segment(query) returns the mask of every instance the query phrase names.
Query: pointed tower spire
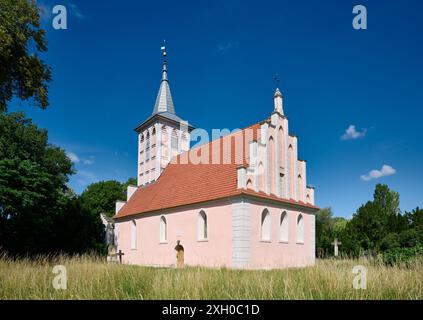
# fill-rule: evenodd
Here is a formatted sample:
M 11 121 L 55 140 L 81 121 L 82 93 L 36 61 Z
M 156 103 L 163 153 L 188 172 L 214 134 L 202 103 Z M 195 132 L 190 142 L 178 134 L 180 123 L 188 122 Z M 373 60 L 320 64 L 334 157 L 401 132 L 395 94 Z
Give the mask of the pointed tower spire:
M 158 113 L 167 112 L 175 114 L 175 111 L 167 76 L 167 58 L 166 60 L 167 54 L 166 48 L 164 45 L 161 47 L 163 59 L 162 78 L 161 83 L 153 111 L 153 115 Z

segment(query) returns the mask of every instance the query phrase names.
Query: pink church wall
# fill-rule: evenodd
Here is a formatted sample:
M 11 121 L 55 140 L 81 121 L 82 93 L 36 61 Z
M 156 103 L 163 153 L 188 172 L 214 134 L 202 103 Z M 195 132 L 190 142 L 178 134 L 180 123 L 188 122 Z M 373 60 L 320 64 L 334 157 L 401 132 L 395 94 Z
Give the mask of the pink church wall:
M 185 264 L 194 266 L 199 265 L 212 267 L 231 266 L 232 252 L 231 244 L 232 238 L 231 204 L 227 201 L 223 201 L 192 209 L 188 209 L 175 212 L 168 211 L 166 214 L 150 214 L 141 215 L 135 218 L 137 225 L 137 250 L 131 250 L 131 232 L 130 228 L 131 220 L 124 221 L 116 223 L 118 230 L 119 237 L 118 244 L 118 249 L 124 251 L 123 262 L 133 264 L 171 266 L 176 265 L 176 252 L 174 249 L 179 239 L 184 248 L 184 254 Z M 201 209 L 207 214 L 208 234 L 208 241 L 198 240 L 198 216 Z M 163 215 L 167 218 L 167 243 L 160 243 L 160 217 Z
M 162 214 L 144 214 L 135 218 L 137 229 L 137 249 L 131 249 L 131 226 L 132 220 L 120 221 L 116 223 L 119 238 L 118 249 L 124 251 L 123 262 L 130 264 L 165 266 L 176 266 L 176 253 L 174 249 L 179 239 L 184 247 L 185 265 L 196 266 L 219 267 L 233 267 L 233 237 L 232 204 L 229 200 L 216 202 L 199 207 Z M 259 202 L 251 202 L 248 214 L 250 218 L 250 239 L 249 260 L 244 268 L 259 269 L 267 269 L 305 266 L 314 264 L 314 242 L 312 229 L 314 226 L 312 214 L 301 212 L 304 220 L 304 244 L 298 244 L 296 240 L 298 210 L 284 209 L 276 205 L 270 205 Z M 261 241 L 261 217 L 264 209 L 269 209 L 271 220 L 271 234 L 270 241 Z M 198 216 L 201 209 L 207 214 L 208 236 L 207 241 L 198 240 Z M 280 238 L 280 216 L 283 211 L 287 211 L 289 222 L 289 238 L 288 243 L 281 243 Z M 167 240 L 164 244 L 160 242 L 160 218 L 163 214 L 167 221 Z
M 314 215 L 290 209 L 284 209 L 278 206 L 266 205 L 254 203 L 251 206 L 251 223 L 252 227 L 251 234 L 251 247 L 249 268 L 263 268 L 264 269 L 294 267 L 300 267 L 314 264 L 314 251 L 313 247 L 315 243 L 313 230 L 314 224 Z M 271 221 L 271 234 L 270 241 L 261 241 L 261 224 L 262 212 L 266 207 L 270 213 Z M 288 232 L 289 238 L 287 243 L 280 242 L 280 221 L 281 215 L 285 210 L 288 214 L 289 224 Z M 304 220 L 304 244 L 298 244 L 296 240 L 297 230 L 297 217 L 301 213 Z

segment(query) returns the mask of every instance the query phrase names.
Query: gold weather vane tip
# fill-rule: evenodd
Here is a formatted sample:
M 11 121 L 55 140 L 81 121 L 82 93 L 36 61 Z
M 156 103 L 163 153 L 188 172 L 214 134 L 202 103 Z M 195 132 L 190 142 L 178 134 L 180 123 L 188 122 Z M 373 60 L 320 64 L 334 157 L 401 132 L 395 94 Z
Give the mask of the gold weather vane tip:
M 161 49 L 163 56 L 164 58 L 167 54 L 166 49 L 166 40 L 164 40 L 163 42 L 163 46 L 162 44 Z
M 163 81 L 167 81 L 167 59 L 166 54 L 167 56 L 166 48 L 165 43 L 166 45 L 166 40 L 164 40 L 162 45 L 161 48 L 163 59 L 163 66 L 162 79 Z

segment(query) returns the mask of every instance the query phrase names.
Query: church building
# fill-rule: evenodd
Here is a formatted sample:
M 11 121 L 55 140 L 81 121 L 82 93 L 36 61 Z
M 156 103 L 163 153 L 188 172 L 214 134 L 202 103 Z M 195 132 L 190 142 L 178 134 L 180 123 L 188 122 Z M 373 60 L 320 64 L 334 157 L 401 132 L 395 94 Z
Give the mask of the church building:
M 163 66 L 161 84 L 151 116 L 135 129 L 138 135 L 138 186 L 128 186 L 126 202 L 116 202 L 115 229 L 118 250 L 122 250 L 122 263 L 155 266 L 181 267 L 185 265 L 195 266 L 261 269 L 309 266 L 315 264 L 315 213 L 318 209 L 314 201 L 314 188 L 307 185 L 306 162 L 298 158 L 298 137 L 289 133 L 288 120 L 284 113 L 283 96 L 278 88 L 273 95 L 273 106 L 269 107 L 269 117 L 252 125 L 196 147 L 190 149 L 190 136 L 196 133 L 196 129 L 176 115 L 168 79 L 166 51 L 163 47 Z

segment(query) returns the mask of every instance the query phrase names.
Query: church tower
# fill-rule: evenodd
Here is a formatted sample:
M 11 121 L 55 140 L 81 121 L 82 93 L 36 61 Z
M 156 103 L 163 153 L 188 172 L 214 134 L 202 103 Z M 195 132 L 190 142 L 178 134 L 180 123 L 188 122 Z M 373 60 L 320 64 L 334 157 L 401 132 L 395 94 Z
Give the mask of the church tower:
M 189 150 L 190 146 L 190 133 L 194 128 L 185 121 L 176 115 L 168 79 L 167 68 L 167 55 L 166 48 L 162 46 L 163 63 L 161 83 L 152 114 L 152 115 L 135 129 L 138 134 L 138 186 L 144 186 L 157 180 L 164 169 L 174 156 Z

